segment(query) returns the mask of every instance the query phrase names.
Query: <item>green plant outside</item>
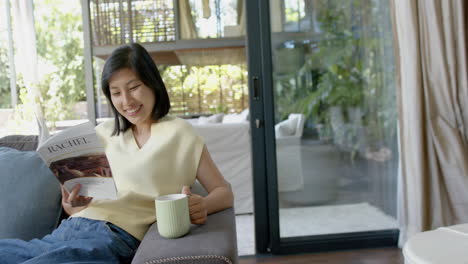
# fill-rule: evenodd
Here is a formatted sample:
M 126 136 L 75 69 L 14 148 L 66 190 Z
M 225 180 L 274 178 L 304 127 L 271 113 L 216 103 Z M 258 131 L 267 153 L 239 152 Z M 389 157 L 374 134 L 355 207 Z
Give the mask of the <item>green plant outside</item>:
M 68 1 L 52 0 L 35 1 L 35 21 L 37 41 L 37 50 L 39 58 L 51 67 L 51 71 L 45 74 L 39 84 L 39 87 L 43 101 L 41 105 L 45 116 L 46 120 L 52 123 L 59 120 L 76 119 L 77 117 L 73 114 L 72 107 L 77 102 L 86 100 L 86 93 L 84 67 L 84 51 L 81 9 L 79 3 L 72 4 Z
M 298 112 L 304 113 L 309 121 L 330 137 L 332 133 L 330 110 L 337 107 L 342 110 L 345 123 L 352 122 L 348 110 L 359 108 L 362 114 L 359 124 L 352 124 L 346 128 L 351 131 L 342 131 L 348 138 L 353 138 L 352 155 L 363 147 L 378 148 L 383 144 L 388 144 L 396 138 L 396 124 L 397 118 L 395 100 L 395 89 L 392 41 L 388 4 L 374 1 L 347 1 L 330 0 L 330 1 L 316 1 L 316 15 L 321 31 L 317 34 L 312 34 L 309 42 L 296 43 L 296 48 L 304 51 L 304 61 L 296 71 L 292 71 L 288 74 L 275 74 L 275 96 L 277 112 L 280 119 L 286 118 L 289 113 Z M 365 143 L 357 134 L 363 132 L 359 126 L 365 127 L 366 135 Z
M 55 0 L 34 0 L 34 20 L 36 32 L 36 44 L 38 60 L 39 80 L 36 87 L 39 91 L 39 100 L 44 116 L 51 128 L 55 125 L 55 121 L 71 119 L 77 119 L 72 109 L 75 103 L 86 99 L 86 91 L 84 78 L 83 35 L 82 26 L 81 7 L 80 2 Z M 21 126 L 34 120 L 34 112 L 32 108 L 31 100 L 37 100 L 28 95 L 21 73 L 17 73 L 16 85 L 19 99 L 18 104 L 15 108 L 15 117 L 8 126 L 12 131 Z M 10 102 L 9 72 L 7 67 L 1 67 L 0 74 L 0 107 L 11 107 Z M 0 52 L 0 65 L 8 65 L 6 54 L 6 47 L 1 47 Z
M 189 115 L 210 114 L 218 113 L 239 112 L 248 107 L 247 74 L 245 68 L 240 65 L 210 65 L 206 66 L 161 66 L 160 70 L 171 100 L 171 110 L 173 114 Z
M 32 100 L 38 100 L 43 111 L 45 118 L 52 129 L 56 121 L 80 118 L 74 113 L 73 106 L 78 102 L 86 100 L 86 93 L 84 68 L 81 7 L 80 2 L 60 0 L 34 0 L 34 13 L 37 43 L 37 50 L 40 72 L 39 81 L 37 85 L 40 95 L 38 99 L 34 99 L 28 95 L 21 74 L 17 74 L 18 105 L 15 109 L 15 117 L 8 126 L 11 132 L 22 125 L 34 121 L 34 112 L 31 105 Z M 199 114 L 239 112 L 248 106 L 247 75 L 246 67 L 239 65 L 212 65 L 200 67 L 179 66 L 169 67 L 161 67 L 163 78 L 170 93 L 175 114 Z M 8 66 L 7 49 L 3 45 L 0 49 L 0 79 L 0 107 L 10 107 L 10 91 Z M 222 97 L 219 96 L 221 90 Z

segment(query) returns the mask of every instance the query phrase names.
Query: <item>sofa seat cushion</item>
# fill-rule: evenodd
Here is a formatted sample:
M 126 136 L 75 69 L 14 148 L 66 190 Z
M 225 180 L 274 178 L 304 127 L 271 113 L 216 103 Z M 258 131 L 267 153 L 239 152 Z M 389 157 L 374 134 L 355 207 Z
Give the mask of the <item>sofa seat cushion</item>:
M 443 227 L 433 230 L 419 233 L 411 237 L 405 244 L 403 250 L 403 254 L 405 259 L 405 263 L 410 264 L 446 264 L 444 263 L 458 264 L 467 263 L 468 255 L 468 224 L 462 224 L 447 227 Z
M 0 147 L 0 224 L 0 238 L 17 238 L 28 240 L 35 238 L 40 238 L 49 233 L 57 226 L 61 212 L 61 196 L 60 185 L 55 177 L 35 151 L 20 151 L 13 149 L 4 147 Z

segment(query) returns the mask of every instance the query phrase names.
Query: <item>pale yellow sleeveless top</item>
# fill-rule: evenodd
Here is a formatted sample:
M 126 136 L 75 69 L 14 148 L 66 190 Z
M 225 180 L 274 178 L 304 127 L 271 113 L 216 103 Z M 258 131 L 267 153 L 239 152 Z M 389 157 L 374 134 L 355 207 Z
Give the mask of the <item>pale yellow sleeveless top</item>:
M 111 136 L 114 126 L 114 120 L 109 120 L 97 126 L 96 131 L 104 144 L 106 153 L 115 181 L 118 193 L 118 200 L 93 200 L 87 208 L 72 217 L 83 217 L 91 219 L 108 221 L 122 228 L 135 237 L 141 240 L 151 224 L 155 222 L 156 218 L 154 199 L 159 196 L 174 193 L 180 193 L 183 185 L 192 185 L 195 180 L 197 170 L 204 144 L 202 138 L 195 133 L 191 125 L 182 119 L 173 117 L 165 117 L 151 126 L 151 136 L 141 149 L 137 145 L 131 129 L 117 136 Z

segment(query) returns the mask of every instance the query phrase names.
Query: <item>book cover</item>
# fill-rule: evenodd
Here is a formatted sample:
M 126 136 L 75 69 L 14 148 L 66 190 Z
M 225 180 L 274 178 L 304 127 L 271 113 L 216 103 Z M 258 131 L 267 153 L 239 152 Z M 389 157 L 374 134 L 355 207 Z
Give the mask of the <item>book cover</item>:
M 94 125 L 90 122 L 86 122 L 67 129 L 56 134 L 49 138 L 38 147 L 37 152 L 60 182 L 68 192 L 78 183 L 82 185 L 79 195 L 93 197 L 97 199 L 117 199 L 117 192 L 111 169 L 109 163 L 105 154 L 104 147 L 94 129 Z

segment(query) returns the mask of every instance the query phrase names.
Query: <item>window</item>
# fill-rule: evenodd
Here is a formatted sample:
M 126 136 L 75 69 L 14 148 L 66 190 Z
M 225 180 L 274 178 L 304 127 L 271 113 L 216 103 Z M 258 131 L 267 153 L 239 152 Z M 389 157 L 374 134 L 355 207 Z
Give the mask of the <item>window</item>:
M 170 97 L 172 106 L 170 113 L 180 115 L 195 115 L 225 112 L 239 112 L 248 107 L 247 73 L 245 63 L 238 65 L 222 65 L 200 66 L 176 66 L 162 67 L 161 73 Z
M 241 36 L 245 34 L 245 18 L 243 18 L 243 7 L 242 5 L 243 1 L 237 0 L 213 0 L 207 1 L 191 0 L 190 3 L 192 17 L 197 33 L 197 38 L 217 38 Z
M 398 157 L 396 92 L 395 85 L 395 68 L 389 3 L 385 1 L 363 0 L 353 1 L 327 0 L 299 1 L 278 1 L 270 7 L 272 14 L 284 6 L 284 19 L 281 25 L 282 30 L 272 32 L 272 42 L 275 116 L 277 124 L 286 121 L 292 113 L 304 114 L 305 122 L 299 148 L 292 152 L 288 145 L 282 145 L 282 133 L 278 129 L 277 146 L 279 190 L 287 190 L 278 197 L 285 208 L 292 205 L 334 205 L 366 203 L 394 219 L 388 223 L 382 218 L 380 229 L 396 228 L 396 201 Z M 297 156 L 302 156 L 302 167 L 289 162 L 288 157 L 297 162 Z M 287 237 L 305 234 L 286 232 L 281 235 Z M 289 220 L 283 221 L 282 229 L 288 230 Z M 345 232 L 356 231 L 343 224 Z M 303 168 L 292 174 L 291 167 Z M 357 223 L 365 223 L 366 219 L 357 218 Z M 339 228 L 333 228 L 333 232 L 338 232 Z
M 176 38 L 176 30 L 173 0 L 134 0 L 130 1 L 122 0 L 105 0 L 101 1 L 93 0 L 90 3 L 90 9 L 92 22 L 93 34 L 92 38 L 94 46 L 119 45 L 124 43 L 135 42 L 144 43 L 174 41 Z
M 245 20 L 243 10 L 243 1 L 237 0 L 210 0 L 206 1 L 192 0 L 159 0 L 155 1 L 143 0 L 105 0 L 101 1 L 91 0 L 90 4 L 93 45 L 100 48 L 98 56 L 104 59 L 111 53 L 115 46 L 133 42 L 137 42 L 145 45 L 159 67 L 169 93 L 172 105 L 171 113 L 178 115 L 200 115 L 218 112 L 239 112 L 248 107 L 247 71 L 244 42 L 232 44 L 222 38 L 244 35 L 245 29 Z M 97 93 L 98 97 L 97 107 L 98 117 L 108 117 L 110 113 L 107 103 L 98 88 Z M 208 39 L 216 39 L 220 44 L 210 43 Z M 95 72 L 99 75 L 102 68 L 95 67 Z M 103 64 L 103 60 L 98 63 Z
M 0 1 L 0 66 L 0 107 L 11 107 L 10 97 L 9 70 L 13 69 L 15 85 L 18 95 L 17 105 L 12 109 L 4 110 L 0 113 L 1 125 L 0 131 L 1 135 L 14 134 L 29 134 L 37 132 L 33 100 L 39 103 L 48 127 L 53 130 L 62 126 L 64 121 L 84 119 L 87 117 L 86 110 L 86 91 L 84 81 L 83 39 L 81 8 L 79 1 L 54 0 L 37 0 L 29 2 L 31 9 L 27 12 L 19 7 L 16 1 Z M 12 33 L 14 41 L 14 64 L 8 64 L 6 53 L 8 42 L 5 30 L 6 2 L 11 4 Z M 30 54 L 37 54 L 37 62 L 32 61 Z M 33 71 L 37 71 L 37 78 L 31 76 Z M 27 80 L 32 81 L 33 85 L 28 85 Z M 22 45 L 27 45 L 28 52 Z M 33 17 L 28 12 L 33 12 Z M 6 117 L 4 111 L 8 112 Z

